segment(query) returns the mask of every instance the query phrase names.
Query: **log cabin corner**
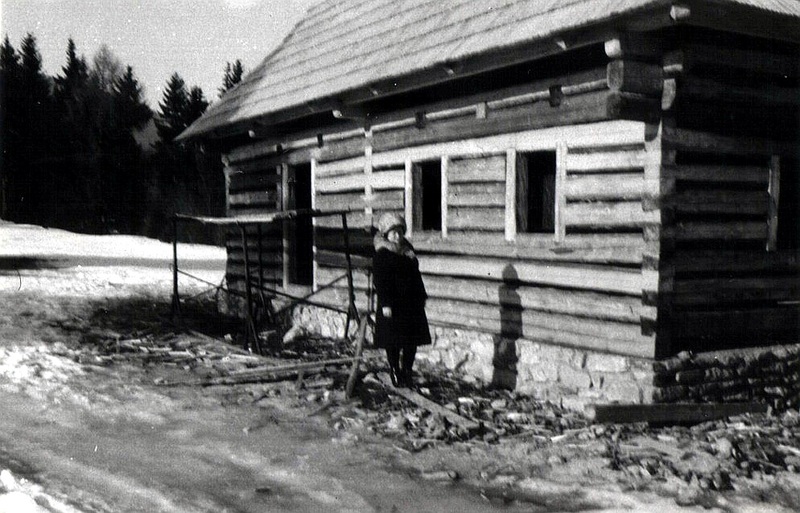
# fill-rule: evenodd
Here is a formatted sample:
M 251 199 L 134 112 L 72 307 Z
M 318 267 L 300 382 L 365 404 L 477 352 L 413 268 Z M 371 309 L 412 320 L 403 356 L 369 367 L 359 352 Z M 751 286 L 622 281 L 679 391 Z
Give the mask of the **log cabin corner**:
M 420 358 L 577 409 L 589 402 L 624 402 L 766 400 L 797 405 L 800 379 L 800 165 L 800 2 L 785 0 L 493 0 L 485 2 L 405 0 L 327 0 L 313 7 L 277 49 L 180 136 L 221 150 L 225 167 L 229 217 L 305 208 L 324 210 L 349 209 L 349 235 L 356 265 L 364 268 L 355 276 L 359 309 L 366 306 L 373 225 L 384 211 L 405 214 L 430 297 L 427 307 L 435 342 Z M 247 246 L 260 236 L 259 280 L 300 295 L 318 291 L 315 301 L 346 307 L 348 291 L 336 282 L 345 267 L 339 218 L 319 217 L 305 222 L 277 224 L 247 233 Z M 342 331 L 342 316 L 304 305 L 295 309 L 293 320 L 329 334 Z M 243 291 L 242 239 L 233 235 L 228 242 L 228 284 Z

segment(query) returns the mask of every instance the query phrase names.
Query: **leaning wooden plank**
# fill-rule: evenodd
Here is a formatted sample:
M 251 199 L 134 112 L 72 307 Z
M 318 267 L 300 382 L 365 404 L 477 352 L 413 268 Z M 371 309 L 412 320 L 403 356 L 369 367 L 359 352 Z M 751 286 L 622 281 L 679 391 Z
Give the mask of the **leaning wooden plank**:
M 432 413 L 440 415 L 445 418 L 451 423 L 469 431 L 476 430 L 480 427 L 479 423 L 473 420 L 465 418 L 433 401 L 410 389 L 387 386 L 390 391 L 423 408 Z
M 648 404 L 644 405 L 628 404 L 589 405 L 584 412 L 589 420 L 599 423 L 632 423 L 645 422 L 663 424 L 699 423 L 747 413 L 763 413 L 767 411 L 769 405 L 758 403 L 733 403 L 711 404 L 681 403 L 669 403 L 665 404 Z
M 345 396 L 348 400 L 352 397 L 356 381 L 366 335 L 367 327 L 369 323 L 369 312 L 368 312 L 362 316 L 360 320 L 357 334 L 355 355 L 345 389 Z

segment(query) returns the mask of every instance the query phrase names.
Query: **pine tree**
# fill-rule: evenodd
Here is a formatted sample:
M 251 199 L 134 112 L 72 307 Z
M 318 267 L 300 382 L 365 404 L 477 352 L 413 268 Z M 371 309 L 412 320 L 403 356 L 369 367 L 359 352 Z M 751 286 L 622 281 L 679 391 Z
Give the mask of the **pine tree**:
M 114 88 L 114 102 L 116 117 L 121 128 L 128 131 L 142 129 L 152 117 L 152 112 L 143 99 L 143 91 L 138 81 L 135 77 L 131 66 L 127 66 L 125 72 L 115 81 Z
M 62 76 L 56 77 L 55 82 L 57 95 L 61 101 L 67 101 L 71 98 L 75 98 L 79 91 L 85 88 L 89 77 L 88 68 L 85 60 L 82 56 L 78 57 L 75 43 L 73 39 L 69 37 L 67 49 L 67 62 L 62 68 Z
M 220 97 L 229 90 L 233 88 L 236 84 L 240 83 L 243 77 L 244 71 L 243 65 L 238 58 L 233 64 L 226 62 L 225 71 L 224 69 L 223 86 L 218 90 Z
M 92 77 L 96 84 L 101 90 L 109 93 L 113 91 L 114 84 L 123 72 L 123 66 L 120 60 L 114 54 L 107 45 L 103 44 L 97 51 L 93 58 Z
M 209 102 L 205 100 L 204 94 L 201 88 L 195 86 L 190 89 L 185 115 L 185 125 L 187 127 L 202 115 L 206 110 L 209 104 Z
M 17 126 L 22 116 L 18 99 L 19 93 L 20 58 L 6 36 L 0 48 L 0 103 L 2 107 L 0 111 L 0 219 L 15 219 L 18 206 L 18 194 L 16 194 L 16 179 L 19 172 L 18 167 L 17 156 L 19 141 Z
M 184 81 L 178 73 L 174 73 L 170 78 L 168 82 L 161 101 L 159 104 L 160 113 L 156 119 L 156 125 L 159 136 L 163 143 L 171 143 L 186 127 L 186 113 L 189 102 L 189 95 Z

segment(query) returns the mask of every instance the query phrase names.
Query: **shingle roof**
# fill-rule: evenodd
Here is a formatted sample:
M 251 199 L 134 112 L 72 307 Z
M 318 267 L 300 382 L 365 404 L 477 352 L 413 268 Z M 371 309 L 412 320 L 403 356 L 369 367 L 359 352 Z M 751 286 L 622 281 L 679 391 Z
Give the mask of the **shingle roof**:
M 487 52 L 532 42 L 650 8 L 669 3 L 665 0 L 328 0 L 311 8 L 278 48 L 264 59 L 239 85 L 210 107 L 206 113 L 182 134 L 181 138 L 192 137 L 218 128 L 305 105 L 316 100 L 332 97 L 375 82 L 411 74 Z M 800 17 L 800 0 L 717 0 L 718 3 L 737 4 L 775 13 Z

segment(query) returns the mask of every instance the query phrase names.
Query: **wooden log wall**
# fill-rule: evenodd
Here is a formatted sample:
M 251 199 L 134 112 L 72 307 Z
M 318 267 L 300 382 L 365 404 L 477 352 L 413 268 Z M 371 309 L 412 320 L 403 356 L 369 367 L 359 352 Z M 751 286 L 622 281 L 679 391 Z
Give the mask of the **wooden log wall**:
M 800 337 L 800 272 L 797 238 L 781 224 L 798 225 L 796 193 L 780 194 L 781 183 L 787 191 L 797 190 L 798 174 L 797 155 L 800 144 L 800 55 L 797 47 L 750 38 L 727 36 L 711 32 L 685 31 L 676 41 L 676 47 L 664 57 L 664 72 L 674 85 L 673 97 L 664 105 L 675 124 L 664 131 L 663 144 L 674 156 L 674 165 L 664 167 L 664 178 L 672 183 L 672 193 L 663 200 L 672 224 L 664 233 L 668 249 L 660 256 L 674 278 L 672 293 L 672 351 L 746 347 L 782 342 L 796 342 Z

